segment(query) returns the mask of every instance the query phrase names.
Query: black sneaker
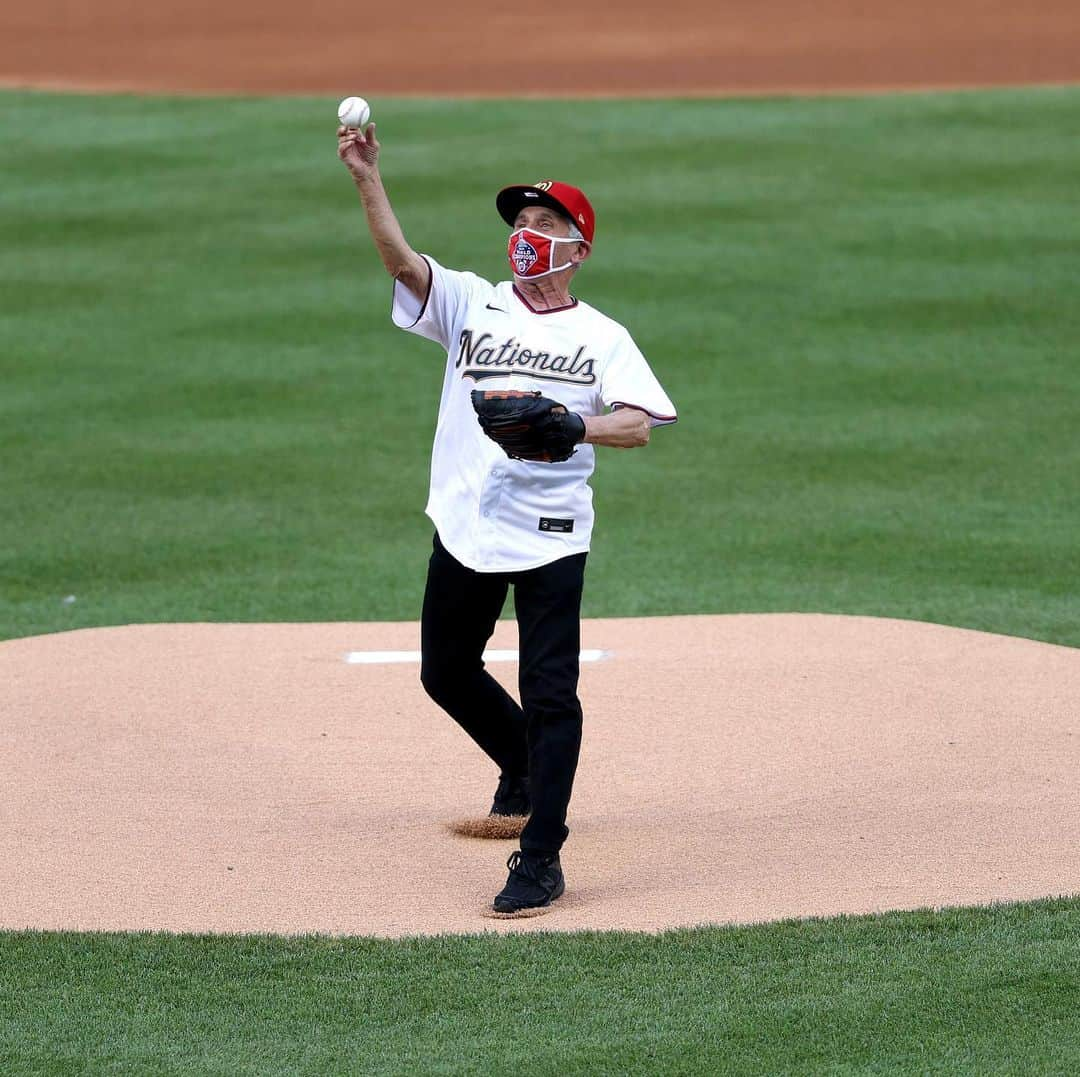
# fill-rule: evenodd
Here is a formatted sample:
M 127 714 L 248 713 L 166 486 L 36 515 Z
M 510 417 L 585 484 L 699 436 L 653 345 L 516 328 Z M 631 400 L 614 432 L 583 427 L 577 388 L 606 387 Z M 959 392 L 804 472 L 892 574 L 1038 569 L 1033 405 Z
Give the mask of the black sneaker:
M 531 803 L 528 777 L 501 775 L 491 808 L 490 814 L 500 816 L 528 816 L 531 811 Z
M 565 891 L 565 882 L 558 854 L 543 854 L 515 851 L 506 862 L 510 873 L 504 889 L 494 898 L 493 911 L 504 915 L 525 914 L 532 910 L 540 910 L 548 907 Z

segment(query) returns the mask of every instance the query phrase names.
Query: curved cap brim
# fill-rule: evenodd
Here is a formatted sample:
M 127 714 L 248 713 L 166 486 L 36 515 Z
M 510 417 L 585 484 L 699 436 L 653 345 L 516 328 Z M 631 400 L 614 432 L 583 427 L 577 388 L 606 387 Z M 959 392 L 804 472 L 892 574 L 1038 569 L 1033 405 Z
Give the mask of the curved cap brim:
M 501 216 L 508 225 L 513 227 L 518 214 L 523 207 L 529 205 L 544 205 L 557 211 L 573 221 L 573 214 L 568 208 L 547 192 L 540 190 L 533 186 L 523 185 L 515 185 L 504 188 L 498 192 L 496 199 L 496 207 Z

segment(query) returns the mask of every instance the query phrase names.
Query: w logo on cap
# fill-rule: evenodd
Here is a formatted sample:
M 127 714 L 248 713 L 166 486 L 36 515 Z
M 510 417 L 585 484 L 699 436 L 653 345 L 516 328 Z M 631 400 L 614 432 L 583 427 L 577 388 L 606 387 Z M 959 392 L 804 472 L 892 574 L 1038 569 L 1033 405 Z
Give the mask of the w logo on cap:
M 535 248 L 522 237 L 517 240 L 510 257 L 519 276 L 525 276 L 529 270 L 537 261 L 539 256 Z

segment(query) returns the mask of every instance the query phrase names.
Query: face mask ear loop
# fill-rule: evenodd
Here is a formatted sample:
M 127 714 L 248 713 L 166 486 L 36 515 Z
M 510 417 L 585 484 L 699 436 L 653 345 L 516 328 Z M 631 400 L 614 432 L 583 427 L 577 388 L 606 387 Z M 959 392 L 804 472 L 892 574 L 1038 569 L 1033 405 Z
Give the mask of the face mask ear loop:
M 523 276 L 514 272 L 513 275 L 517 280 L 525 281 L 536 280 L 564 270 L 570 267 L 574 263 L 566 263 L 564 266 L 557 267 L 538 273 Z
M 576 243 L 581 241 L 572 239 L 568 237 L 548 237 L 552 239 L 552 253 L 551 260 L 554 261 L 555 248 L 554 243 Z M 559 272 L 572 267 L 574 263 L 570 260 L 562 266 L 557 268 L 552 268 L 549 272 Z
M 547 240 L 551 243 L 579 243 L 587 241 L 549 235 L 530 228 L 521 228 L 511 234 L 511 238 L 530 232 Z M 534 280 L 562 271 L 573 266 L 574 262 L 570 261 L 561 266 L 551 268 L 543 272 L 523 276 L 514 272 L 513 274 L 516 279 L 525 281 Z M 552 256 L 555 249 L 552 245 Z

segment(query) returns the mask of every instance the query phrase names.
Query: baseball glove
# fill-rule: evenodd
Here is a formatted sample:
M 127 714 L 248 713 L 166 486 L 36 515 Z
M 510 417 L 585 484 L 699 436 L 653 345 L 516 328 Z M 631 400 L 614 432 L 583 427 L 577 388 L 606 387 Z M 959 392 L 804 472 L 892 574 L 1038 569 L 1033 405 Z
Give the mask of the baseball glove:
M 561 462 L 574 455 L 575 447 L 585 437 L 585 424 L 580 415 L 568 411 L 565 406 L 541 395 L 540 391 L 490 390 L 474 390 L 470 395 L 484 433 L 502 447 L 509 458 L 541 462 Z

